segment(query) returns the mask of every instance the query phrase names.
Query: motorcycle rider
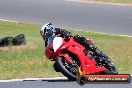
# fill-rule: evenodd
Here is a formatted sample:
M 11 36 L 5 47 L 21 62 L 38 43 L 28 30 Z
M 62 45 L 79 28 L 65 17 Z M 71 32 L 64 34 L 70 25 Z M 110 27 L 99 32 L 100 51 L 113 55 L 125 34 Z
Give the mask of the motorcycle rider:
M 58 35 L 60 34 L 60 37 L 65 38 L 73 37 L 72 36 L 71 32 L 70 32 L 67 30 L 58 28 L 54 28 L 54 26 L 50 23 L 46 23 L 48 24 L 43 25 L 40 31 L 40 33 L 43 38 L 45 42 L 45 47 L 49 46 L 50 44 L 51 43 L 52 43 L 53 38 Z
M 48 47 L 52 42 L 55 36 L 59 35 L 60 33 L 60 37 L 67 39 L 70 39 L 68 38 L 73 37 L 75 41 L 79 43 L 79 44 L 83 46 L 88 50 L 90 50 L 97 54 L 98 54 L 102 53 L 97 49 L 98 48 L 94 46 L 94 42 L 90 39 L 86 39 L 86 38 L 80 35 L 78 35 L 72 36 L 72 33 L 69 31 L 65 29 L 55 28 L 54 27 L 51 23 L 46 23 L 48 24 L 43 25 L 40 31 L 40 33 L 43 38 L 45 42 L 45 47 Z

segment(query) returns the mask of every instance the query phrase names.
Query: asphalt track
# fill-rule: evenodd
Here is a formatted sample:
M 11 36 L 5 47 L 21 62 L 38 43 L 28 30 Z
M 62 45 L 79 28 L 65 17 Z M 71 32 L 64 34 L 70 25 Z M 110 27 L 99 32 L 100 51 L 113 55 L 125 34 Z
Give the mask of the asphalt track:
M 68 79 L 64 78 L 62 79 L 49 79 L 33 80 L 18 81 L 10 82 L 0 82 L 0 88 L 131 88 L 132 86 L 132 82 L 129 84 L 125 83 L 123 85 L 123 83 L 121 84 L 117 83 L 119 84 L 113 84 L 115 83 L 110 84 L 106 83 L 108 84 L 102 83 L 100 83 L 96 84 L 98 83 L 94 84 L 96 83 L 93 84 L 91 83 L 83 85 L 79 85 L 76 81 L 72 82 L 74 81 L 69 81 Z
M 128 35 L 132 36 L 132 7 L 124 6 L 105 5 L 97 4 L 80 3 L 61 0 L 0 0 L 0 19 L 14 20 L 22 22 L 42 24 L 49 22 L 53 22 L 56 27 L 59 27 L 71 29 L 78 29 L 90 31 L 108 33 L 115 34 Z M 128 84 L 87 84 L 83 86 L 78 85 L 76 82 L 73 82 L 66 79 L 58 80 L 59 79 L 55 79 L 51 80 L 47 80 L 27 81 L 7 82 L 0 82 L 0 88 L 67 88 L 65 87 L 72 88 L 87 88 L 85 87 L 94 88 L 130 88 L 132 85 L 132 83 Z
M 57 27 L 72 29 L 78 29 L 90 31 L 107 33 L 125 35 L 132 35 L 132 7 L 126 6 L 122 6 L 95 4 L 81 3 L 63 0 L 0 0 L 0 19 L 14 20 L 22 22 L 35 23 L 39 24 L 43 24 L 48 22 L 52 22 Z

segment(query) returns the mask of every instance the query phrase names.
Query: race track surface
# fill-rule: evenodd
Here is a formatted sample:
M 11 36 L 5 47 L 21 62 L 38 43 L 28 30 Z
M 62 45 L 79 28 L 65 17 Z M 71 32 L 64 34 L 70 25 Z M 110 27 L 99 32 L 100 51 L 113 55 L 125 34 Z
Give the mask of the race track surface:
M 36 80 L 32 81 L 28 80 L 20 82 L 19 81 L 17 82 L 10 82 L 0 83 L 0 88 L 131 88 L 132 86 L 132 82 L 129 84 L 103 84 L 105 83 L 101 84 L 103 83 L 95 84 L 91 84 L 79 85 L 76 81 L 72 82 L 74 81 L 70 81 L 66 79 L 55 79 L 51 80 L 38 80 L 34 81 Z

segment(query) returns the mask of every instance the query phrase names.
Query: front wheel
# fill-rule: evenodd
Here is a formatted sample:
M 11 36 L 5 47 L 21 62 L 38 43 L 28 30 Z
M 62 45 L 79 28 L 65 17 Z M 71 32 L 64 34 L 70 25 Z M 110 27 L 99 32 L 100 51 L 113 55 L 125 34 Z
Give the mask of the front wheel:
M 110 58 L 109 61 L 103 61 L 101 62 L 102 66 L 106 68 L 107 69 L 103 72 L 106 74 L 112 75 L 117 74 L 118 74 L 118 71 L 116 65 L 110 61 Z
M 109 65 L 105 67 L 107 69 L 103 72 L 106 74 L 114 75 L 119 73 L 118 72 L 117 68 L 114 64 L 110 64 L 112 65 Z
M 110 74 L 108 75 L 118 74 L 118 70 L 115 64 L 113 63 L 112 62 L 110 58 L 106 55 L 102 53 L 96 60 L 96 61 L 98 64 L 99 65 L 105 67 L 103 68 L 107 68 L 106 69 L 103 74 Z
M 78 66 L 76 65 L 75 65 L 75 61 L 73 61 L 74 63 L 73 65 L 69 65 L 65 60 L 63 57 L 59 57 L 57 58 L 55 63 L 56 63 L 58 67 L 60 72 L 69 79 L 73 81 L 77 80 L 77 70 L 78 72 L 77 68 L 78 70 Z

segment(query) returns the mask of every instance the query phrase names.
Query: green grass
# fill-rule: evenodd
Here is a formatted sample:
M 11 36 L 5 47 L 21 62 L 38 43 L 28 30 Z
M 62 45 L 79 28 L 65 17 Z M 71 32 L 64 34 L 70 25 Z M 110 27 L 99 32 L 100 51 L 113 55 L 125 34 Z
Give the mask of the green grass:
M 28 41 L 29 45 L 17 47 L 13 47 L 9 46 L 8 49 L 10 50 L 0 50 L 0 79 L 22 78 L 31 77 L 49 77 L 62 76 L 62 74 L 56 73 L 53 68 L 53 66 L 52 68 L 53 62 L 46 60 L 46 58 L 44 55 L 44 43 L 41 37 L 39 32 L 41 27 L 41 25 L 25 24 L 21 23 L 17 23 L 1 22 L 0 20 L 0 38 L 7 36 L 15 36 L 21 33 L 25 34 L 26 36 L 26 40 Z M 81 31 L 77 31 L 71 30 L 73 34 L 73 35 L 78 34 L 80 34 L 87 37 L 88 38 L 92 38 L 95 42 L 99 49 L 100 49 L 105 53 L 112 58 L 113 62 L 117 65 L 119 69 L 119 73 L 125 73 L 132 74 L 132 53 L 132 38 L 115 36 L 111 35 L 99 34 L 88 32 Z
M 132 0 L 82 0 L 83 1 L 92 1 L 103 2 L 107 2 L 120 3 L 128 3 L 132 4 Z M 80 1 L 81 1 L 81 0 L 80 0 Z
M 25 47 L 26 46 L 18 47 L 9 47 L 10 50 L 6 51 L 0 52 L 0 79 L 6 79 L 17 78 L 34 77 L 46 77 L 63 76 L 57 73 L 56 73 L 52 67 L 52 62 L 51 62 L 47 60 L 46 59 L 44 55 L 44 43 L 41 37 L 39 32 L 40 30 L 40 25 L 24 24 L 20 23 L 20 24 L 5 22 L 0 22 L 0 38 L 7 36 L 15 36 L 22 33 L 26 35 L 26 40 L 30 43 L 31 43 L 30 45 Z

